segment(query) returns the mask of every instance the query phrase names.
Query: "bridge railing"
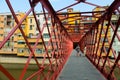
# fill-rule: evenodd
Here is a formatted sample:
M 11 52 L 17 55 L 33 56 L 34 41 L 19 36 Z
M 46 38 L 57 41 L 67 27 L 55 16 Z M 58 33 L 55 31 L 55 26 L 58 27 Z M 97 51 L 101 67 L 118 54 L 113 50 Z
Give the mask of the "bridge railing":
M 119 8 L 120 4 L 120 1 L 116 0 L 107 8 L 105 13 L 101 16 L 93 26 L 89 32 L 84 36 L 80 42 L 81 49 L 86 55 L 90 60 L 103 75 L 109 80 L 115 80 L 119 79 L 120 71 L 119 73 L 120 65 L 119 61 L 120 59 L 120 54 L 119 54 L 120 52 L 116 50 L 120 50 L 118 47 L 120 46 L 119 44 L 120 40 L 120 35 L 119 31 L 120 27 L 120 15 L 119 17 L 120 12 Z
M 27 62 L 26 60 L 25 65 L 21 73 L 17 79 L 22 80 L 24 79 L 26 73 L 32 59 L 32 56 L 38 68 L 39 69 L 28 77 L 27 76 L 26 80 L 30 80 L 34 78 L 35 76 L 38 80 L 42 79 L 43 80 L 55 80 L 57 76 L 60 72 L 62 68 L 69 56 L 72 49 L 72 43 L 69 38 L 69 36 L 67 34 L 58 17 L 57 17 L 55 12 L 48 0 L 29 0 L 30 8 L 24 15 L 24 16 L 19 19 L 18 18 L 13 8 L 12 3 L 10 3 L 10 0 L 6 0 L 6 2 L 16 23 L 16 24 L 9 33 L 4 39 L 5 40 L 1 41 L 0 47 L 2 50 L 2 48 L 5 44 L 15 32 L 17 30 L 19 30 L 23 37 L 24 42 L 25 40 L 26 47 L 24 48 L 28 48 L 29 52 L 27 55 L 28 55 Z M 36 40 L 33 46 L 32 44 L 31 46 L 30 41 L 32 40 L 28 40 L 28 36 L 27 38 L 26 33 L 23 29 L 21 25 L 28 17 L 32 12 L 34 20 L 35 21 L 37 30 L 38 30 L 38 34 L 35 40 Z M 35 9 L 35 7 L 38 5 L 40 5 L 42 8 L 45 21 L 45 23 L 41 25 L 44 25 L 42 26 L 40 26 L 41 21 L 39 24 L 36 14 Z M 38 58 L 35 53 L 35 51 L 38 47 L 37 45 L 39 44 L 39 40 L 41 40 L 43 47 L 43 48 L 45 51 L 45 52 L 42 57 L 44 57 L 41 59 L 41 63 L 39 62 Z M 11 80 L 15 80 L 14 76 L 7 71 L 1 64 L 0 66 L 0 71 L 4 74 Z M 44 40 L 43 32 L 46 28 L 49 38 L 48 44 L 45 43 L 45 38 Z M 49 16 L 52 19 L 50 20 L 52 24 L 50 28 L 48 22 L 48 21 Z M 48 62 L 46 65 L 45 61 L 48 60 Z M 49 51 L 48 49 L 50 49 L 50 53 Z M 30 27 L 29 25 L 28 27 Z M 42 27 L 42 29 L 40 28 Z

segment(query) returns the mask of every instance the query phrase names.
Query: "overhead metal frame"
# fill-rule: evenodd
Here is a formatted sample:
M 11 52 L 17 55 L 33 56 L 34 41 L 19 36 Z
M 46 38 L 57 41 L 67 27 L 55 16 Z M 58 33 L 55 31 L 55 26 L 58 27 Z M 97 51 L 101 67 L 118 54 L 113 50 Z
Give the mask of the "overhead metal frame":
M 30 63 L 31 58 L 34 57 L 35 62 L 39 69 L 39 70 L 28 77 L 27 80 L 29 80 L 36 76 L 37 76 L 37 79 L 40 80 L 40 76 L 41 74 L 44 78 L 44 80 L 55 80 L 56 78 L 59 74 L 62 69 L 62 68 L 69 57 L 72 49 L 72 42 L 70 41 L 73 41 L 70 36 L 66 29 L 62 23 L 62 19 L 61 21 L 58 16 L 61 15 L 68 14 L 66 15 L 75 14 L 79 14 L 81 15 L 77 17 L 81 17 L 82 15 L 80 14 L 95 13 L 105 13 L 101 16 L 97 18 L 100 18 L 93 24 L 91 26 L 88 31 L 86 31 L 84 35 L 78 35 L 83 37 L 79 40 L 79 45 L 82 52 L 84 52 L 84 49 L 86 49 L 86 55 L 90 61 L 94 64 L 108 80 L 116 80 L 116 78 L 114 74 L 113 73 L 116 67 L 118 67 L 120 70 L 120 64 L 118 63 L 120 59 L 120 54 L 117 56 L 115 56 L 114 50 L 112 47 L 112 46 L 115 36 L 117 37 L 120 42 L 120 38 L 119 33 L 117 33 L 118 28 L 120 24 L 120 18 L 116 21 L 118 21 L 116 27 L 111 23 L 111 17 L 113 13 L 114 13 L 116 9 L 120 15 L 119 5 L 120 7 L 120 2 L 119 0 L 115 0 L 111 5 L 109 8 L 104 11 L 87 12 L 75 13 L 58 13 L 61 11 L 73 6 L 82 2 L 83 3 L 98 7 L 103 8 L 105 7 L 103 7 L 95 4 L 89 3 L 91 2 L 86 2 L 86 0 L 77 0 L 77 2 L 57 11 L 54 10 L 54 9 L 48 0 L 29 0 L 30 5 L 31 7 L 20 21 L 19 21 L 9 0 L 6 0 L 6 2 L 17 24 L 10 32 L 5 39 L 1 42 L 0 47 L 1 49 L 8 40 L 15 32 L 18 28 L 20 30 L 28 47 L 30 51 L 30 53 L 26 63 L 19 77 L 19 80 L 23 80 L 25 74 Z M 25 37 L 25 32 L 22 30 L 21 25 L 26 18 L 32 11 L 39 33 L 38 38 L 37 36 L 36 42 L 33 48 L 31 48 L 31 46 L 26 36 Z M 51 45 L 52 47 L 52 52 L 49 54 L 53 55 L 51 57 L 48 53 L 48 46 L 46 46 L 44 41 L 42 33 L 43 33 L 44 27 L 41 29 L 37 20 L 36 14 L 34 10 L 34 8 L 40 3 L 41 3 L 45 19 L 45 24 L 43 24 L 47 26 L 47 28 L 50 38 L 48 45 Z M 37 58 L 34 53 L 39 40 L 40 39 L 42 39 L 42 42 L 44 46 L 46 52 L 41 64 L 38 62 Z M 112 28 L 114 32 L 113 36 L 111 40 L 108 40 L 109 47 L 108 51 L 105 50 L 105 46 L 104 46 L 106 38 L 107 40 L 108 38 L 107 36 L 109 27 L 111 27 Z M 1 65 L 0 66 L 0 70 L 11 80 L 15 80 L 13 76 Z M 97 55 L 98 53 L 100 41 L 101 39 L 102 31 L 106 32 L 105 33 L 104 39 L 102 45 L 102 49 L 99 56 Z M 52 29 L 51 31 L 49 30 L 47 20 L 47 16 L 46 14 L 47 12 L 49 16 L 51 16 Z M 109 58 L 109 55 L 111 49 L 114 55 L 115 61 L 116 62 L 112 62 Z M 108 25 L 106 30 L 103 29 L 104 26 L 103 25 L 105 20 L 108 21 Z M 44 66 L 44 61 L 46 60 L 47 58 L 49 62 L 50 63 L 46 66 L 45 64 Z M 106 54 L 105 58 L 102 57 L 102 51 L 104 50 Z M 44 74 L 43 71 L 48 67 L 49 67 L 47 74 Z M 55 51 L 54 42 L 55 40 L 55 45 L 56 45 L 58 50 L 57 53 Z M 109 70 L 111 71 L 107 72 L 106 67 L 106 65 L 111 69 Z M 63 20 L 70 18 L 72 17 L 66 17 L 68 18 L 64 18 Z M 101 26 L 100 30 L 98 30 L 98 27 Z M 95 16 L 94 15 L 90 16 L 95 18 Z M 56 36 L 55 37 L 53 40 L 52 36 Z M 106 63 L 107 63 L 109 64 L 107 65 Z M 113 65 L 110 64 L 113 63 Z M 72 16 L 75 17 L 77 16 Z M 53 73 L 52 75 L 50 74 Z M 46 8 L 46 12 L 45 10 Z M 101 64 L 102 62 L 102 66 Z

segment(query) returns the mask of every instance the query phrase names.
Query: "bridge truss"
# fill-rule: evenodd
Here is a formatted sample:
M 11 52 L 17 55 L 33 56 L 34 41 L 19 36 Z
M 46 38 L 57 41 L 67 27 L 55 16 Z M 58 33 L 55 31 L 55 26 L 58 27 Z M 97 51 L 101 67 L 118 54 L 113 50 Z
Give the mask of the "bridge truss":
M 119 64 L 120 55 L 119 53 L 116 57 L 116 53 L 112 45 L 113 45 L 114 39 L 117 38 L 120 42 L 120 36 L 118 32 L 119 27 L 120 23 L 120 20 L 119 15 L 116 21 L 116 25 L 113 25 L 112 20 L 112 15 L 115 14 L 120 14 L 119 5 L 120 7 L 120 1 L 118 0 L 114 0 L 112 4 L 107 8 L 94 4 L 91 3 L 84 0 L 78 0 L 74 3 L 60 10 L 56 11 L 54 9 L 50 2 L 47 0 L 29 0 L 30 8 L 20 20 L 18 19 L 12 6 L 12 3 L 10 3 L 10 0 L 5 0 L 11 12 L 16 23 L 16 24 L 10 32 L 4 39 L 0 44 L 1 49 L 4 45 L 15 32 L 15 31 L 19 29 L 24 39 L 26 44 L 30 51 L 28 58 L 22 71 L 18 79 L 23 80 L 24 76 L 27 72 L 27 68 L 29 67 L 30 62 L 32 58 L 33 57 L 38 67 L 38 71 L 29 76 L 26 80 L 32 80 L 35 76 L 37 80 L 55 80 L 59 74 L 68 58 L 69 58 L 71 52 L 73 48 L 73 43 L 76 42 L 78 43 L 80 47 L 82 52 L 85 52 L 87 57 L 106 78 L 106 79 L 111 80 L 117 80 L 118 78 L 117 74 L 118 75 L 120 75 L 120 62 Z M 32 13 L 33 14 L 39 34 L 36 39 L 36 42 L 33 47 L 30 45 L 28 40 L 21 26 L 21 25 L 27 17 L 27 16 L 31 14 Z M 104 8 L 104 10 L 102 11 L 80 12 L 70 13 L 61 13 L 61 11 L 78 4 L 81 4 L 79 3 L 83 3 L 101 8 Z M 45 24 L 47 28 L 50 38 L 47 46 L 45 43 L 44 38 L 42 34 L 44 29 L 44 26 L 41 30 L 41 28 L 37 19 L 35 8 L 35 7 L 39 5 L 42 7 L 42 8 L 45 19 Z M 42 63 L 39 63 L 38 59 L 34 53 L 35 53 L 36 47 L 37 46 L 40 39 L 42 40 L 42 44 L 44 45 L 45 53 L 42 59 Z M 80 22 L 88 22 L 90 21 L 91 24 L 84 24 L 84 26 L 80 24 L 78 25 L 73 24 L 68 24 L 68 22 L 65 24 L 62 22 L 67 19 L 77 17 L 75 16 L 66 16 L 63 18 L 61 20 L 59 16 L 64 15 L 72 15 L 75 14 L 80 14 L 76 16 L 79 18 L 73 20 L 73 21 L 80 20 Z M 14 76 L 7 71 L 1 64 L 0 66 L 0 71 L 5 75 L 11 80 L 15 80 Z M 49 15 L 51 18 L 52 27 L 50 29 L 48 25 L 48 21 L 47 19 Z M 110 27 L 113 31 L 113 36 L 112 34 L 111 38 L 112 39 L 108 38 L 109 30 Z M 97 18 L 97 20 L 86 20 L 84 19 L 87 17 Z M 50 45 L 52 49 L 51 53 L 48 52 L 48 45 Z M 107 38 L 108 46 L 109 44 L 107 51 L 105 48 L 106 40 Z M 112 56 L 114 59 L 110 59 L 110 54 L 112 51 Z M 72 26 L 74 32 L 69 32 Z M 101 40 L 102 34 L 104 34 L 104 37 L 101 43 Z M 44 60 L 48 60 L 48 64 L 46 65 Z M 78 31 L 74 31 L 77 26 Z M 95 16 L 98 14 L 103 14 L 99 16 Z M 106 28 L 105 28 L 104 24 L 107 23 Z M 83 15 L 85 14 L 93 14 L 91 15 Z M 66 28 L 66 25 L 70 27 Z M 44 71 L 48 71 L 45 74 Z M 47 13 L 49 14 L 47 16 L 46 12 Z M 101 54 L 104 52 L 104 55 Z

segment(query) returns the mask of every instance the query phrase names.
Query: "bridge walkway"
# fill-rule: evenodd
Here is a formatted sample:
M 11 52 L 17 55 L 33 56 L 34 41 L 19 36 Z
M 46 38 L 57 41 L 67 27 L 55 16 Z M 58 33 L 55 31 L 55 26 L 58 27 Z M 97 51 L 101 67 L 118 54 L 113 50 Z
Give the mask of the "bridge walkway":
M 58 80 L 107 80 L 105 78 L 94 66 L 84 55 L 78 56 L 74 55 L 77 53 L 75 50 L 73 50 L 71 55 L 68 61 L 65 65 L 63 69 L 57 79 Z

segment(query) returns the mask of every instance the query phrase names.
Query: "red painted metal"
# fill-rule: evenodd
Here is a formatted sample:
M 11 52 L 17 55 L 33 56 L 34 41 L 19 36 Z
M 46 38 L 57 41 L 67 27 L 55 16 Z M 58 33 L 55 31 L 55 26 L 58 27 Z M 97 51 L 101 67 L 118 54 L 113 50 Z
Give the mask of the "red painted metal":
M 83 14 L 87 14 L 100 13 L 104 13 L 106 11 L 102 10 L 104 11 L 94 11 L 82 12 L 75 12 L 69 13 L 65 12 L 61 13 L 57 13 L 57 15 L 61 15 L 74 14 L 81 14 L 79 15 Z
M 95 58 L 98 52 L 99 46 L 98 46 L 100 43 L 101 36 L 103 28 L 104 21 L 101 25 L 100 34 L 99 35 L 99 39 L 97 43 L 96 51 L 94 55 Z M 94 64 L 95 62 L 96 58 L 95 60 L 94 58 Z M 97 35 L 96 33 L 96 37 L 97 39 Z M 98 34 L 98 29 L 97 32 Z M 96 39 L 95 38 L 95 40 L 96 40 Z
M 105 60 L 103 64 L 103 66 L 102 70 L 103 70 L 107 59 L 110 52 L 110 50 L 111 48 L 116 35 L 116 33 L 119 27 L 120 23 L 120 17 L 119 19 L 116 26 L 112 39 L 107 53 Z
M 99 57 L 97 65 L 99 65 L 100 60 L 102 55 L 103 48 L 105 44 L 105 40 L 107 37 L 109 27 L 112 14 L 111 15 L 109 19 L 108 24 L 108 25 L 106 30 L 104 39 L 102 45 L 102 47 L 100 53 L 100 57 Z
M 12 7 L 10 2 L 8 1 L 10 0 L 6 0 L 6 3 L 8 4 L 8 8 L 9 7 L 12 14 L 17 24 L 10 33 L 0 45 L 2 47 L 5 43 L 12 35 L 15 31 L 19 28 L 26 42 L 26 43 L 31 51 L 31 52 L 26 63 L 24 68 L 19 78 L 19 80 L 23 80 L 23 78 L 25 74 L 30 63 L 29 63 L 33 55 L 34 57 L 35 62 L 36 60 L 36 65 L 38 65 L 39 69 L 38 73 L 35 73 L 28 78 L 27 79 L 27 80 L 31 79 L 35 76 L 40 75 L 43 75 L 44 77 L 44 79 L 49 79 L 51 77 L 51 80 L 54 80 L 62 68 L 66 61 L 68 56 L 70 55 L 71 49 L 72 51 L 72 46 L 71 41 L 69 43 L 69 37 L 68 39 L 65 33 L 62 33 L 65 32 L 63 28 L 63 27 L 58 29 L 57 28 L 58 32 L 63 31 L 60 33 L 58 33 L 54 31 L 54 36 L 57 36 L 57 38 L 60 38 L 56 40 L 58 42 L 56 42 L 58 49 L 60 49 L 62 50 L 60 52 L 60 50 L 58 51 L 58 55 L 59 54 L 57 58 L 54 59 L 56 60 L 51 60 L 50 56 L 48 55 L 48 51 L 46 46 L 44 42 L 42 34 L 43 30 L 43 28 L 41 32 L 39 25 L 37 21 L 36 15 L 34 11 L 34 9 L 35 5 L 33 4 L 38 4 L 36 3 L 40 1 L 36 0 L 33 0 L 31 3 L 31 0 L 29 0 L 30 4 L 31 4 L 31 8 L 19 22 Z M 26 37 L 24 32 L 20 26 L 25 19 L 30 13 L 31 12 L 33 12 L 34 17 L 37 25 L 37 27 L 40 33 L 32 50 L 31 45 L 30 47 L 29 43 L 27 39 L 27 37 Z M 45 57 L 47 56 L 44 56 L 43 60 L 43 64 L 42 62 L 41 67 L 37 60 L 36 55 L 35 57 L 34 52 L 35 50 L 37 45 L 40 38 L 41 38 L 45 48 L 46 53 L 48 58 Z M 7 71 L 4 70 L 6 69 L 3 69 L 3 73 L 11 80 L 15 80 L 14 79 Z M 49 75 L 44 74 L 43 72 L 47 67 L 51 67 L 47 74 L 49 74 Z M 49 64 L 46 66 L 44 66 L 44 60 L 47 59 L 49 60 Z M 50 41 L 52 45 L 52 40 L 49 28 L 47 28 L 50 36 L 49 46 L 50 45 Z M 58 18 L 56 18 L 56 19 L 54 18 L 55 19 L 54 22 L 57 19 L 57 21 L 58 21 L 56 24 L 55 22 L 56 26 L 58 22 L 59 26 L 60 24 L 61 26 L 61 24 Z M 61 41 L 65 43 L 68 43 L 69 44 L 69 46 L 65 45 L 60 43 Z M 46 19 L 46 24 L 48 27 L 46 15 L 44 14 L 44 15 Z M 61 54 L 63 55 L 59 57 L 61 57 L 61 59 L 62 60 L 58 59 L 60 54 Z M 54 71 L 54 74 L 51 76 L 48 76 L 52 74 L 49 73 L 53 72 Z M 55 66 L 53 70 L 53 67 L 51 66 L 56 65 L 56 69 L 55 70 Z M 62 51 L 63 48 L 65 48 L 67 49 L 65 51 Z M 40 79 L 40 76 L 38 76 L 37 80 L 38 79 Z M 61 65 L 60 66 L 60 61 L 63 64 Z M 54 52 L 56 51 L 54 49 L 53 52 L 55 54 Z M 69 53 L 69 54 L 65 54 L 66 52 Z M 60 44 L 60 45 L 58 47 L 58 44 Z M 66 47 L 67 46 L 69 49 L 66 48 Z M 45 13 L 45 12 L 43 9 L 44 13 Z M 54 63 L 55 61 L 56 63 L 56 64 Z M 62 36 L 61 38 L 59 37 Z M 56 37 L 54 38 L 56 39 Z M 70 45 L 70 43 L 71 45 L 70 47 Z M 67 57 L 64 57 L 65 56 Z M 58 66 L 60 67 L 57 67 Z
M 111 76 L 115 68 L 119 62 L 120 58 L 120 52 L 117 58 L 114 63 L 114 65 L 113 65 L 111 70 L 107 77 L 108 80 L 112 79 L 111 78 Z
M 19 28 L 20 30 L 26 42 L 26 43 L 28 46 L 33 55 L 38 66 L 40 68 L 39 64 L 34 54 L 33 50 L 29 44 L 29 43 L 26 37 L 24 32 L 20 26 Z M 17 24 L 19 23 L 19 22 L 12 7 L 10 4 L 9 0 L 6 0 L 6 2 L 7 2 L 12 14 L 13 14 L 13 16 Z M 21 79 L 19 80 L 23 80 L 22 79 L 23 76 L 24 78 L 25 70 L 24 73 L 21 74 L 23 74 L 21 78 L 20 76 Z M 37 45 L 37 44 L 36 43 L 36 45 Z M 35 50 L 35 49 L 34 48 L 34 50 Z
M 117 20 L 117 25 L 115 26 L 112 24 L 111 19 L 113 14 L 117 11 L 118 14 L 120 14 L 119 5 L 120 7 L 120 1 L 118 0 L 114 0 L 114 2 L 104 11 L 99 11 L 79 12 L 67 13 L 68 12 L 58 13 L 61 11 L 78 4 L 82 2 L 83 3 L 87 4 L 101 8 L 105 7 L 94 4 L 90 2 L 86 2 L 86 0 L 77 0 L 77 2 L 57 11 L 54 10 L 54 9 L 48 0 L 29 0 L 30 6 L 31 6 L 29 10 L 25 13 L 24 17 L 19 20 L 21 21 L 19 21 L 9 0 L 5 0 L 17 24 L 16 25 L 10 32 L 5 39 L 1 42 L 0 47 L 1 49 L 8 40 L 15 32 L 18 28 L 20 30 L 25 41 L 30 51 L 30 53 L 24 67 L 19 76 L 19 80 L 23 80 L 24 76 L 27 72 L 32 56 L 36 63 L 38 67 L 38 71 L 37 71 L 29 76 L 26 80 L 31 80 L 35 77 L 37 77 L 37 80 L 40 80 L 42 75 L 43 76 L 43 80 L 55 80 L 61 71 L 64 65 L 68 59 L 72 50 L 73 46 L 73 42 L 79 42 L 79 45 L 82 52 L 85 52 L 87 57 L 96 67 L 108 80 L 117 80 L 117 78 L 115 74 L 114 73 L 116 68 L 120 69 L 120 62 L 119 64 L 120 57 L 120 52 L 118 56 L 117 57 L 113 46 L 113 42 L 115 37 L 120 41 L 120 37 L 118 32 L 118 28 L 120 25 L 120 19 Z M 21 25 L 23 22 L 32 11 L 39 33 L 38 38 L 37 36 L 35 44 L 32 48 L 31 46 L 26 36 L 25 37 L 25 32 L 22 30 Z M 45 22 L 42 29 L 40 28 L 35 11 L 34 11 L 36 6 L 40 4 L 37 3 L 40 3 L 43 10 L 43 14 L 45 19 Z M 39 63 L 37 59 L 38 59 L 35 55 L 35 51 L 37 46 L 40 39 L 41 39 L 45 50 L 45 53 L 42 60 L 42 63 Z M 0 71 L 4 74 L 11 80 L 15 80 L 13 76 L 1 65 L 0 66 Z M 48 32 L 50 39 L 49 37 L 48 45 L 45 44 L 44 38 L 42 34 L 46 26 L 47 28 Z M 110 40 L 107 35 L 108 35 L 109 28 L 113 29 L 114 34 L 113 35 Z M 71 17 L 67 16 L 62 19 L 59 19 L 59 16 L 64 15 L 74 15 L 76 14 L 80 14 L 77 16 L 73 16 Z M 82 22 L 78 24 L 77 25 L 68 23 L 72 22 L 77 20 L 79 20 Z M 76 18 L 73 20 L 69 21 L 65 24 L 62 23 L 63 20 L 66 20 L 70 18 Z M 51 31 L 48 25 L 48 18 L 51 18 L 51 24 L 52 22 Z M 105 48 L 105 42 L 106 38 L 108 40 L 107 45 L 108 43 L 108 52 Z M 85 20 L 85 18 L 99 18 L 95 23 L 95 20 Z M 111 60 L 109 55 L 111 52 L 111 50 L 115 60 Z M 106 29 L 104 29 L 104 25 L 106 21 L 108 24 Z M 100 16 L 99 17 L 95 16 L 95 13 L 100 14 L 104 14 Z M 79 30 L 79 35 L 75 30 L 76 26 Z M 48 47 L 51 46 L 51 53 L 48 52 Z M 102 42 L 101 40 L 103 33 L 104 31 L 104 39 Z M 74 31 L 75 32 L 68 32 L 72 27 Z M 48 64 L 46 66 L 45 64 L 45 60 L 48 60 Z M 84 26 L 81 26 L 81 23 L 84 24 Z M 104 52 L 105 56 L 102 55 L 104 50 Z M 85 22 L 89 22 L 90 24 L 85 23 Z M 83 29 L 79 27 L 85 27 Z M 67 24 L 68 28 L 65 27 Z M 85 15 L 87 14 L 92 14 L 90 15 Z M 44 71 L 47 70 L 45 74 Z M 99 29 L 100 26 L 100 31 Z M 78 40 L 76 39 L 79 38 Z M 109 67 L 109 72 L 108 70 Z
M 80 3 L 82 1 L 79 1 L 66 7 L 57 11 L 58 12 L 59 12 L 68 8 Z
M 94 6 L 101 8 L 105 8 L 102 6 L 98 5 L 88 2 L 85 1 L 84 3 Z
M 120 41 L 120 34 L 119 36 L 118 31 L 116 34 L 119 41 Z M 115 28 L 111 22 L 111 27 L 115 32 Z
M 96 30 L 94 29 L 93 28 L 93 27 L 97 27 L 96 28 L 100 27 L 100 30 L 97 31 L 97 35 L 96 33 L 93 34 L 96 34 L 96 38 L 97 39 L 93 38 L 93 41 L 96 40 L 96 42 L 94 46 L 94 47 L 91 45 L 87 45 L 91 43 L 89 40 L 86 39 L 89 38 L 91 40 L 90 38 L 92 38 L 90 34 L 90 32 L 86 33 L 86 35 L 84 35 L 80 42 L 82 48 L 80 48 L 84 51 L 85 46 L 87 48 L 86 53 L 86 55 L 90 60 L 96 67 L 96 69 L 97 67 L 99 71 L 100 70 L 103 75 L 109 80 L 117 80 L 117 78 L 115 74 L 113 73 L 115 73 L 115 69 L 118 69 L 116 68 L 120 69 L 119 62 L 119 54 L 117 57 L 116 55 L 113 47 L 112 46 L 115 36 L 116 36 L 116 37 L 119 41 L 119 33 L 117 31 L 119 30 L 117 30 L 119 26 L 119 18 L 117 21 L 117 25 L 115 26 L 113 26 L 111 20 L 112 22 L 111 17 L 111 15 L 115 12 L 113 11 L 118 10 L 120 9 L 118 9 L 120 5 L 120 1 L 116 0 L 117 1 L 114 1 L 111 5 L 106 11 L 98 20 L 93 26 L 92 29 L 89 31 Z M 108 36 L 108 29 L 111 28 L 112 28 L 114 33 L 112 37 L 110 38 L 112 39 L 108 38 L 107 34 Z M 102 50 L 100 49 L 101 39 L 102 34 L 103 36 L 103 31 L 105 33 L 104 35 L 104 39 L 101 46 Z M 111 53 L 111 51 L 114 56 L 115 61 L 111 61 L 113 60 L 108 57 L 110 57 L 109 54 Z M 108 46 L 108 51 L 106 51 L 105 46 L 106 42 L 105 44 L 105 39 L 106 39 L 109 41 L 107 42 Z M 108 26 L 107 24 L 107 28 L 104 28 L 104 25 L 107 20 Z M 103 50 L 105 55 L 106 53 L 106 56 L 102 56 L 102 52 Z M 91 50 L 92 47 L 94 49 L 93 53 Z M 91 52 L 93 55 L 94 56 L 91 56 Z M 97 54 L 100 52 L 100 55 Z M 119 15 L 119 11 L 118 12 Z M 109 71 L 108 69 L 109 67 Z M 119 72 L 118 73 L 119 75 Z
M 0 71 L 5 74 L 3 75 L 7 75 L 5 76 L 8 77 L 9 80 L 15 80 L 13 76 L 1 65 L 0 66 Z

